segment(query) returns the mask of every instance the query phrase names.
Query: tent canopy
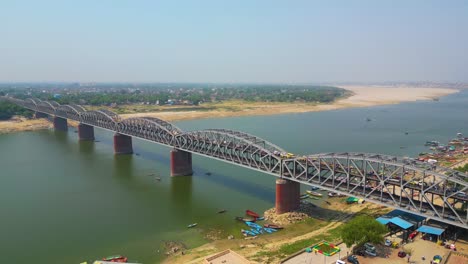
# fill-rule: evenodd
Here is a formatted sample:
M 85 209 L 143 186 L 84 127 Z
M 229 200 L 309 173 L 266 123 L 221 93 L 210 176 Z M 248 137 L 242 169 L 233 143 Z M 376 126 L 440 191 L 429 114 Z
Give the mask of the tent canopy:
M 417 231 L 424 233 L 432 234 L 434 235 L 438 235 L 438 236 L 442 234 L 445 230 L 438 228 L 430 226 L 424 225 L 417 229 Z
M 408 222 L 404 220 L 399 217 L 388 218 L 386 217 L 380 217 L 376 219 L 379 222 L 385 225 L 386 225 L 389 223 L 391 223 L 398 226 L 403 229 L 407 229 L 413 226 L 413 224 Z
M 390 218 L 380 217 L 379 216 L 376 220 L 381 223 L 381 224 L 386 225 L 390 222 Z
M 396 225 L 403 229 L 407 229 L 413 226 L 414 225 L 404 220 L 399 217 L 394 217 L 390 219 L 390 221 L 391 223 Z

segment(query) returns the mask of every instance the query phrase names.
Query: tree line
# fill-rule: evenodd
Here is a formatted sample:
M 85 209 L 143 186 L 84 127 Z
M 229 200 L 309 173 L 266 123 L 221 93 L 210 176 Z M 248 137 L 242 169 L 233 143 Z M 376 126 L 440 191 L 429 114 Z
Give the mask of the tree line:
M 16 105 L 9 102 L 4 101 L 0 101 L 0 120 L 7 120 L 16 115 L 22 116 L 30 118 L 33 116 L 33 112 L 22 107 Z

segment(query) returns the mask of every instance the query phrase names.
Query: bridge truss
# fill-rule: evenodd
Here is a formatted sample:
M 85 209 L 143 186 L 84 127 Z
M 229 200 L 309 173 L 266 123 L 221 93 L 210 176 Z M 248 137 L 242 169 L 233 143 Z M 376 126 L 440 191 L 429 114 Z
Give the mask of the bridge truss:
M 147 140 L 185 151 L 216 159 L 308 185 L 316 186 L 335 193 L 362 198 L 368 201 L 420 215 L 432 219 L 468 229 L 468 176 L 453 170 L 410 159 L 378 154 L 360 153 L 325 153 L 285 158 L 285 150 L 261 138 L 242 132 L 223 129 L 211 129 L 185 132 L 170 123 L 160 119 L 147 117 L 122 119 L 116 114 L 106 110 L 88 111 L 78 105 L 60 105 L 55 102 L 50 102 L 33 99 L 22 100 L 7 97 L 2 98 L 31 110 L 73 120 L 119 133 Z

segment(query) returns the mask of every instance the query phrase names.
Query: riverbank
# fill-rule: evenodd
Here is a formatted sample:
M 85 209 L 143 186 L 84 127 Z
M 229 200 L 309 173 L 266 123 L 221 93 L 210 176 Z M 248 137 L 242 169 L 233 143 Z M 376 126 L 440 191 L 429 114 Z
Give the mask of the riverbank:
M 52 123 L 50 122 L 46 119 L 29 119 L 22 117 L 21 117 L 16 116 L 11 119 L 6 121 L 0 121 L 0 134 L 11 133 L 23 131 L 30 131 L 46 129 L 52 128 Z
M 326 240 L 332 242 L 338 242 L 340 226 L 357 213 L 364 213 L 374 215 L 379 215 L 390 210 L 385 207 L 369 203 L 362 205 L 358 204 L 348 205 L 345 202 L 345 198 L 327 198 L 328 203 L 321 206 L 314 206 L 313 210 L 308 212 L 311 217 L 302 221 L 285 226 L 285 229 L 272 234 L 261 235 L 254 239 L 222 239 L 213 241 L 202 246 L 184 251 L 184 254 L 179 254 L 168 257 L 163 263 L 202 263 L 206 257 L 221 251 L 228 249 L 233 250 L 249 260 L 252 263 L 277 263 L 282 259 L 295 253 L 302 249 L 315 243 L 321 240 Z
M 458 92 L 458 90 L 446 88 L 394 87 L 381 86 L 340 86 L 350 91 L 353 95 L 328 104 L 308 103 L 303 103 L 299 102 L 291 103 L 257 102 L 235 101 L 228 101 L 213 103 L 206 103 L 200 106 L 166 106 L 144 105 L 127 105 L 116 108 L 104 107 L 106 109 L 120 114 L 122 118 L 141 117 L 156 117 L 168 121 L 175 121 L 199 119 L 231 117 L 286 114 L 334 110 L 347 108 L 366 107 L 381 105 L 394 104 L 422 100 L 436 100 L 441 97 Z M 8 121 L 0 121 L 0 133 L 7 133 L 45 129 L 51 128 L 49 122 L 44 119 L 34 119 L 16 118 Z M 94 107 L 85 107 L 89 110 L 94 110 L 100 108 Z
M 138 117 L 147 116 L 160 118 L 167 121 L 174 121 L 198 119 L 231 117 L 265 115 L 272 115 L 292 113 L 298 113 L 322 111 L 361 107 L 367 107 L 381 105 L 396 104 L 404 102 L 409 102 L 421 100 L 437 100 L 441 97 L 458 92 L 458 90 L 446 88 L 426 88 L 375 86 L 342 86 L 341 88 L 351 91 L 353 95 L 328 104 L 306 103 L 299 102 L 289 103 L 256 102 L 234 101 L 228 101 L 217 103 L 210 103 L 204 104 L 200 107 L 178 107 L 173 111 L 168 107 L 163 107 L 153 112 L 121 114 L 122 118 Z

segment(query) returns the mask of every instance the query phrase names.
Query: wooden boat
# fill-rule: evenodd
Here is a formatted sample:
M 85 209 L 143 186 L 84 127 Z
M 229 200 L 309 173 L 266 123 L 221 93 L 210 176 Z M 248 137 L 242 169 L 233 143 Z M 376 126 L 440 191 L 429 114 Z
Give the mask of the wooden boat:
M 246 210 L 246 214 L 255 218 L 259 218 L 260 216 L 256 213 L 250 210 Z
M 237 216 L 239 217 L 235 217 L 236 220 L 243 222 L 255 222 L 256 220 L 255 218 L 253 219 L 241 217 Z
M 313 196 L 320 197 L 324 196 L 320 193 L 308 190 L 307 192 L 306 190 L 307 193 Z
M 109 256 L 105 258 L 101 259 L 104 261 L 112 262 L 125 263 L 128 261 L 128 258 L 124 256 L 118 255 L 112 255 L 114 256 Z
M 264 227 L 267 228 L 279 229 L 283 229 L 283 227 L 273 224 L 264 224 Z
M 193 223 L 187 226 L 188 228 L 192 228 L 198 225 L 196 224 L 198 223 Z
M 223 210 L 218 211 L 219 214 L 224 213 L 228 210 L 225 209 L 221 209 Z

